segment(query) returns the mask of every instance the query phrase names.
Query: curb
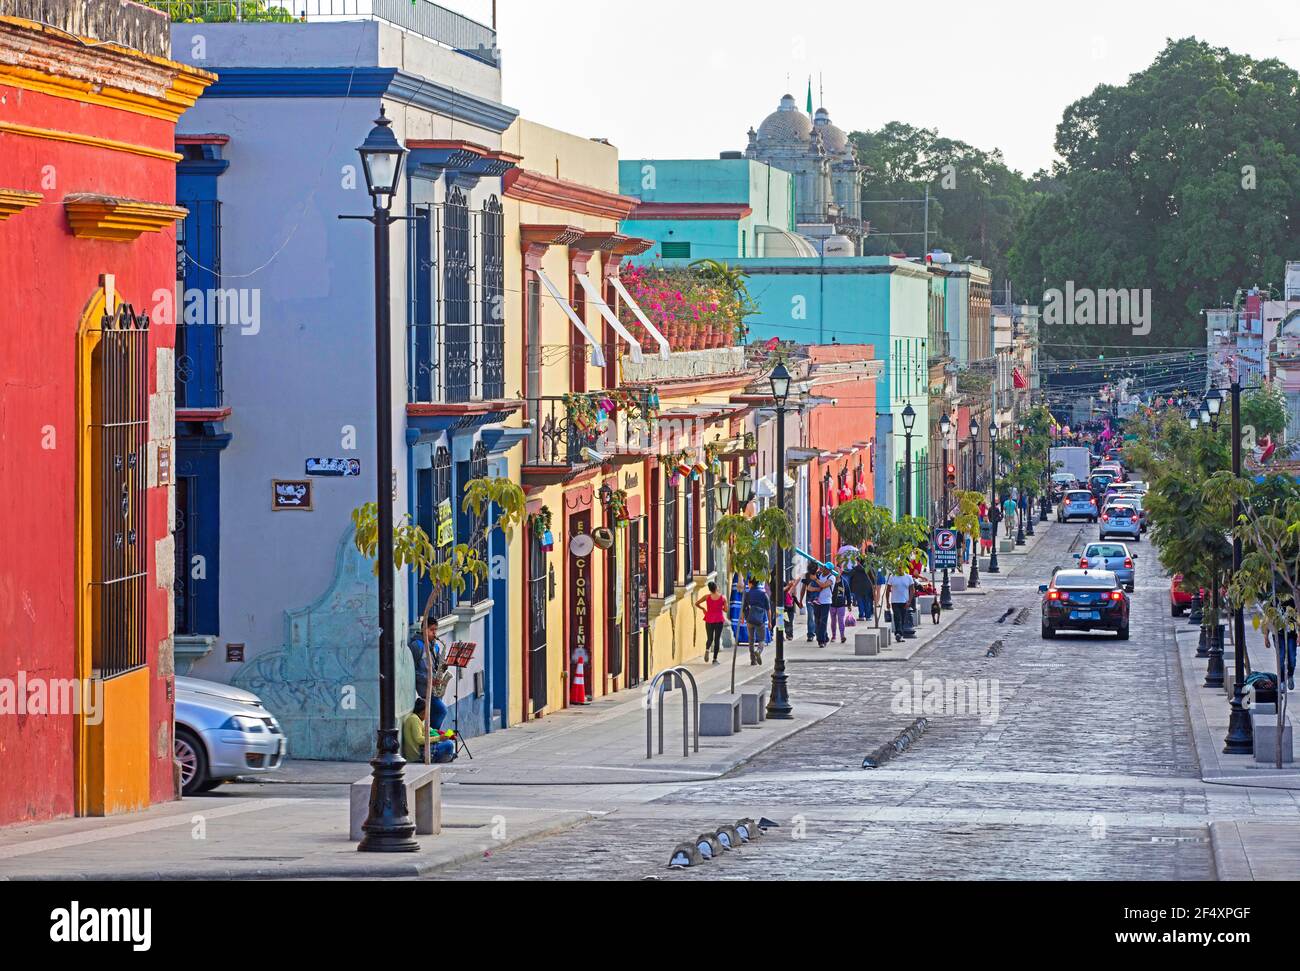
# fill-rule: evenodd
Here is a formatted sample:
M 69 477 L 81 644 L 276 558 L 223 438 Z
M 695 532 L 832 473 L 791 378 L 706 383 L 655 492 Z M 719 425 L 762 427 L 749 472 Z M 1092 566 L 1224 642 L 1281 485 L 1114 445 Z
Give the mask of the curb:
M 377 866 L 360 866 L 340 865 L 323 867 L 297 866 L 270 868 L 262 866 L 230 867 L 177 872 L 164 870 L 123 873 L 111 871 L 87 871 L 76 874 L 26 874 L 10 877 L 0 877 L 0 882 L 131 882 L 154 881 L 245 880 L 252 879 L 279 880 L 369 879 L 417 878 L 443 868 L 454 866 L 480 858 L 483 853 L 531 840 L 553 836 L 587 822 L 593 817 L 586 813 L 569 813 L 554 822 L 503 840 L 495 840 L 469 847 L 446 858 L 419 860 L 420 854 L 408 854 L 416 860 Z
M 1210 822 L 1209 831 L 1211 847 L 1217 881 L 1254 881 L 1254 876 L 1242 842 L 1238 823 L 1232 821 Z

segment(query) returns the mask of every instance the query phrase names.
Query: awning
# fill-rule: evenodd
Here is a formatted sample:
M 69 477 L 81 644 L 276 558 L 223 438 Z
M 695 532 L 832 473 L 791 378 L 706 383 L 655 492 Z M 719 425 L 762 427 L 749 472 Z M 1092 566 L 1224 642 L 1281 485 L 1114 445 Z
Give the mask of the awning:
M 822 454 L 820 450 L 797 447 L 789 447 L 786 451 L 786 456 L 787 464 L 793 466 L 805 465 L 819 458 Z
M 575 277 L 587 295 L 589 300 L 598 310 L 601 315 L 618 336 L 625 340 L 630 345 L 630 355 L 633 363 L 643 363 L 643 352 L 639 343 L 626 328 L 603 299 L 602 295 L 585 274 L 578 273 Z
M 660 349 L 660 356 L 662 360 L 669 360 L 671 352 L 669 343 L 664 337 L 654 326 L 628 292 L 620 279 L 612 276 L 611 282 L 623 300 L 649 334 L 656 340 Z
M 606 362 L 603 351 L 599 342 L 586 326 L 543 270 L 539 267 L 535 272 L 545 288 L 564 311 L 577 330 L 583 335 L 592 349 L 592 363 L 595 367 L 602 368 L 606 367 Z

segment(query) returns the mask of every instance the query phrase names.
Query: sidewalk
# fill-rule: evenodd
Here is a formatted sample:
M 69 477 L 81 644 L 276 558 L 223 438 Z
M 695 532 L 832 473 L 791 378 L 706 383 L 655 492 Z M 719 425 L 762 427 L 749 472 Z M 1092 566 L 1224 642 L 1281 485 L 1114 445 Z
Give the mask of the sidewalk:
M 463 808 L 444 803 L 441 835 L 417 837 L 421 851 L 407 854 L 362 854 L 349 839 L 348 792 L 344 787 L 338 796 L 315 798 L 269 798 L 247 793 L 222 793 L 165 804 L 125 817 L 68 819 L 29 827 L 0 828 L 0 880 L 81 880 L 343 879 L 414 878 L 438 868 L 464 862 L 516 842 L 559 832 L 590 819 L 591 813 L 520 809 Z M 349 782 L 364 776 L 369 766 L 353 765 Z
M 1200 633 L 1182 619 L 1169 618 L 1175 626 L 1176 658 L 1182 675 L 1190 726 L 1202 780 L 1210 784 L 1261 789 L 1300 790 L 1300 767 L 1287 766 L 1280 770 L 1255 762 L 1252 755 L 1226 755 L 1222 750 L 1229 723 L 1229 700 L 1224 690 L 1203 687 L 1207 660 L 1195 656 Z M 1214 821 L 1209 828 L 1216 872 L 1220 881 L 1259 880 L 1292 880 L 1300 870 L 1300 820 L 1264 819 Z M 1263 641 L 1247 624 L 1247 649 L 1255 670 L 1274 670 L 1271 654 L 1263 649 Z M 1234 658 L 1230 643 L 1224 655 L 1225 685 L 1232 683 Z
M 658 755 L 658 714 L 653 725 L 654 758 L 647 760 L 645 692 L 636 690 L 469 741 L 471 753 L 443 769 L 443 830 L 437 837 L 420 837 L 418 854 L 360 854 L 348 837 L 350 785 L 370 774 L 369 764 L 290 762 L 280 772 L 247 784 L 227 785 L 205 795 L 119 817 L 73 819 L 0 829 L 0 879 L 301 879 L 411 878 L 483 855 L 512 843 L 555 833 L 601 815 L 601 811 L 576 811 L 570 798 L 559 808 L 528 805 L 539 797 L 521 789 L 517 800 L 494 793 L 465 798 L 473 786 L 640 786 L 695 782 L 721 776 L 767 748 L 830 715 L 838 706 L 799 702 L 790 721 L 767 721 L 729 737 L 699 739 L 699 752 L 682 757 L 681 692 L 669 692 L 664 704 L 664 755 Z M 701 700 L 730 689 L 731 665 L 688 665 L 698 682 Z M 768 684 L 772 663 L 770 650 L 763 667 L 737 667 L 736 686 Z

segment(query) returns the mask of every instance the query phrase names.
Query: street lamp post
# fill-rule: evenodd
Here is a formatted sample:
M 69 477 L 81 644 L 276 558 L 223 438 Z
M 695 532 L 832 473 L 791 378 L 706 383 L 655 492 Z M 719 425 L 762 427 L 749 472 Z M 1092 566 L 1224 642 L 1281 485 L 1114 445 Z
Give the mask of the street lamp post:
M 980 427 L 978 420 L 972 417 L 969 423 L 970 427 L 971 449 L 971 492 L 975 489 L 977 483 L 976 469 L 977 438 Z M 968 588 L 975 589 L 979 587 L 979 536 L 972 537 L 972 545 L 971 568 L 968 580 Z
M 1021 500 L 1021 495 L 1017 494 L 1015 498 L 1015 545 L 1024 547 L 1024 504 Z M 1015 451 L 1015 489 L 1021 490 L 1021 457 L 1023 453 L 1024 433 L 1024 425 L 1016 425 L 1015 432 L 1018 436 Z
M 905 480 L 903 516 L 912 516 L 912 469 L 911 446 L 912 434 L 917 415 L 910 402 L 903 411 L 902 417 L 905 433 Z
M 999 574 L 998 549 L 999 540 L 997 524 L 994 517 L 994 511 L 999 508 L 996 492 L 997 482 L 997 458 L 996 447 L 999 435 L 997 426 L 995 421 L 991 426 L 990 431 L 990 523 L 992 534 L 992 541 L 990 559 L 988 570 L 989 574 Z
M 943 524 L 945 529 L 952 529 L 951 508 L 949 489 L 949 443 L 952 430 L 952 423 L 949 415 L 945 413 L 940 420 L 940 428 L 943 446 L 944 481 L 943 492 Z M 946 566 L 943 570 L 942 584 L 940 594 L 940 605 L 942 610 L 950 610 L 954 607 L 951 590 L 949 570 Z
M 783 363 L 778 363 L 772 372 L 769 379 L 777 413 L 775 474 L 776 480 L 777 506 L 784 514 L 786 510 L 785 497 L 785 412 L 791 384 L 791 376 Z M 776 650 L 768 703 L 766 711 L 768 719 L 791 720 L 793 710 L 789 698 L 784 653 L 784 623 L 777 623 L 775 632 Z M 779 598 L 783 598 L 785 583 L 785 553 L 779 546 L 775 552 L 775 564 L 771 606 L 774 611 Z
M 1222 688 L 1224 683 L 1224 651 L 1223 624 L 1219 623 L 1217 610 L 1220 600 L 1220 589 L 1216 581 L 1212 584 L 1211 595 L 1215 620 L 1213 628 L 1208 631 L 1208 655 L 1207 672 L 1204 683 L 1205 687 Z M 1200 416 L 1200 427 L 1209 427 L 1217 436 L 1218 416 L 1222 398 L 1207 396 L 1201 407 Z
M 393 545 L 391 351 L 389 229 L 397 219 L 390 211 L 398 185 L 405 151 L 391 131 L 391 123 L 381 106 L 380 115 L 359 151 L 374 213 L 368 217 L 340 217 L 365 219 L 374 226 L 375 277 L 377 544 L 379 602 L 379 722 L 368 809 L 358 850 L 365 852 L 413 852 L 419 849 L 404 783 L 404 767 L 396 718 L 395 679 L 395 578 Z
M 1244 703 L 1245 691 L 1245 672 L 1244 668 L 1245 644 L 1244 610 L 1240 605 L 1233 609 L 1234 667 L 1234 680 L 1229 727 L 1223 750 L 1225 754 L 1248 754 L 1253 752 L 1253 728 Z M 1239 376 L 1235 375 L 1231 385 L 1232 409 L 1232 468 L 1234 477 L 1240 477 L 1242 469 L 1241 385 Z M 1241 569 L 1243 552 L 1241 539 L 1233 532 L 1232 562 L 1234 574 Z M 1223 400 L 1217 391 L 1210 403 L 1211 411 L 1217 414 Z M 1234 504 L 1233 517 L 1234 527 L 1242 514 L 1242 505 L 1238 501 Z M 1279 684 L 1282 671 L 1279 667 Z

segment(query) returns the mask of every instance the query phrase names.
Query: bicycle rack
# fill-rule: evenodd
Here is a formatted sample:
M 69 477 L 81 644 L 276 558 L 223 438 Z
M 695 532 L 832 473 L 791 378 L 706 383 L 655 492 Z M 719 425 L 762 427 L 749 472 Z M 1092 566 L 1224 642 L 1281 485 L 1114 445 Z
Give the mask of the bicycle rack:
M 656 675 L 646 690 L 647 732 L 647 759 L 653 758 L 652 736 L 654 709 L 659 711 L 658 753 L 662 755 L 664 751 L 664 721 L 663 717 L 664 697 L 675 678 L 683 698 L 682 716 L 683 724 L 683 756 L 688 758 L 691 753 L 691 735 L 689 723 L 689 715 L 694 712 L 694 752 L 699 753 L 699 696 L 698 685 L 692 673 L 683 665 L 662 671 Z M 686 693 L 687 680 L 691 688 L 690 699 Z

